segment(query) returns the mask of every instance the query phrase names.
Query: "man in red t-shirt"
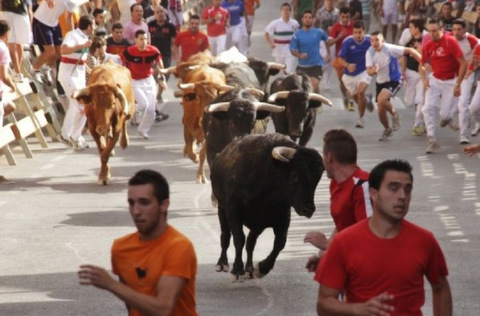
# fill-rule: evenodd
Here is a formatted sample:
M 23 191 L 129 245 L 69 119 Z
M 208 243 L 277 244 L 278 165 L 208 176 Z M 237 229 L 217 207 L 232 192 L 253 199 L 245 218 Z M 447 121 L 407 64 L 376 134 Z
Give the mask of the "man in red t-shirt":
M 461 91 L 460 86 L 466 72 L 467 62 L 459 45 L 455 38 L 444 34 L 439 24 L 438 20 L 433 19 L 428 22 L 427 27 L 431 40 L 425 43 L 422 49 L 422 58 L 419 72 L 426 90 L 425 101 L 422 111 L 424 115 L 428 138 L 426 152 L 428 154 L 432 153 L 439 148 L 435 136 L 435 127 L 436 123 L 435 114 L 435 110 L 440 104 L 440 127 L 448 126 L 451 121 L 455 105 L 455 97 L 459 96 Z M 427 77 L 425 73 L 424 66 L 426 62 L 430 63 L 433 73 Z
M 371 215 L 372 211 L 368 195 L 368 181 L 369 173 L 361 169 L 357 164 L 357 146 L 355 140 L 352 135 L 343 129 L 333 129 L 324 134 L 323 159 L 324 166 L 327 176 L 331 179 L 330 186 L 330 212 L 335 224 L 335 228 L 328 240 L 323 233 L 316 231 L 310 231 L 305 235 L 304 242 L 308 242 L 322 250 L 326 250 L 330 241 L 336 233 L 362 220 Z M 308 261 L 306 267 L 311 272 L 315 271 L 321 256 L 313 255 Z
M 191 56 L 195 54 L 203 51 L 209 48 L 208 37 L 203 33 L 199 31 L 200 19 L 199 15 L 192 15 L 189 20 L 189 25 L 187 30 L 179 33 L 176 38 L 174 42 L 174 56 L 176 59 L 177 64 L 181 61 L 185 61 Z M 180 55 L 179 49 L 181 49 L 181 53 Z
M 349 107 L 350 101 L 351 101 L 346 88 L 342 80 L 341 80 L 344 71 L 344 67 L 340 63 L 338 57 L 337 57 L 340 51 L 343 40 L 347 37 L 353 34 L 353 22 L 351 21 L 350 12 L 348 7 L 342 7 L 340 10 L 340 21 L 334 24 L 331 28 L 329 32 L 329 37 L 328 44 L 331 45 L 335 44 L 335 57 L 332 64 L 333 68 L 335 69 L 340 83 L 340 89 L 343 96 L 345 108 Z
M 400 160 L 386 160 L 372 169 L 369 179 L 369 192 L 373 207 L 372 216 L 338 233 L 329 246 L 321 261 L 314 279 L 320 283 L 317 304 L 317 313 L 323 315 L 399 315 L 422 316 L 421 309 L 425 302 L 424 276 L 432 286 L 434 316 L 452 316 L 452 298 L 449 283 L 447 279 L 448 271 L 445 258 L 439 245 L 432 233 L 404 219 L 409 209 L 413 184 L 412 166 L 407 162 Z M 343 290 L 346 297 L 344 301 L 337 299 Z
M 223 52 L 226 47 L 226 31 L 230 24 L 230 15 L 227 9 L 220 6 L 222 0 L 213 0 L 211 6 L 205 8 L 202 13 L 201 19 L 201 23 L 207 25 L 207 33 L 210 46 L 213 55 L 215 56 L 219 53 Z
M 148 40 L 146 32 L 142 30 L 138 30 L 135 34 L 135 45 L 128 47 L 121 56 L 124 65 L 130 70 L 132 77 L 132 84 L 137 105 L 137 112 L 135 116 L 140 116 L 135 120 L 138 124 L 138 134 L 145 139 L 149 138 L 148 133 L 155 120 L 156 99 L 157 89 L 155 81 L 153 77 L 153 66 L 163 68 L 162 57 L 160 52 L 156 47 L 147 44 Z M 160 74 L 159 87 L 162 91 L 166 89 L 165 78 Z

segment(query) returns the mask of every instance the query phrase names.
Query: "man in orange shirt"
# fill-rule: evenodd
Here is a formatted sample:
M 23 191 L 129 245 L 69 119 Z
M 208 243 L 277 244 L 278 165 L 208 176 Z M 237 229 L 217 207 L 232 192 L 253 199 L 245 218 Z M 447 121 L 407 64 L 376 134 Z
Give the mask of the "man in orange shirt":
M 174 44 L 174 57 L 176 60 L 177 64 L 181 61 L 186 61 L 190 56 L 205 50 L 209 48 L 208 37 L 204 33 L 199 31 L 200 19 L 199 15 L 192 15 L 189 20 L 189 25 L 187 30 L 179 33 L 175 39 Z M 181 54 L 179 50 L 179 49 L 181 49 Z
M 246 24 L 248 36 L 248 46 L 249 48 L 251 44 L 250 37 L 252 31 L 255 13 L 255 9 L 256 11 L 260 6 L 260 0 L 244 0 L 244 4 L 246 20 Z
M 136 227 L 137 231 L 116 240 L 112 247 L 112 260 L 113 272 L 119 276 L 120 281 L 113 279 L 105 269 L 91 265 L 82 265 L 78 273 L 81 285 L 91 285 L 109 291 L 126 303 L 129 316 L 135 316 L 159 314 L 174 316 L 197 316 L 195 304 L 195 284 L 197 265 L 196 255 L 192 244 L 189 239 L 167 223 L 167 213 L 169 205 L 169 187 L 165 178 L 158 172 L 151 170 L 139 170 L 128 182 L 128 201 L 130 214 Z

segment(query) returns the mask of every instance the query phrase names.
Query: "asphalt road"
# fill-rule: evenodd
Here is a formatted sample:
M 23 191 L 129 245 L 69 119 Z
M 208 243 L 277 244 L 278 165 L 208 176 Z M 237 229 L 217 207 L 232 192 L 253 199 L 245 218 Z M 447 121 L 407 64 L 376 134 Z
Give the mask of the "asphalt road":
M 113 183 L 105 187 L 95 185 L 100 161 L 94 147 L 76 154 L 59 143 L 50 143 L 50 149 L 41 149 L 34 139 L 29 140 L 34 150 L 34 159 L 24 159 L 19 148 L 14 149 L 19 164 L 15 167 L 8 166 L 4 157 L 0 157 L 0 173 L 16 181 L 15 185 L 0 185 L 0 311 L 0 315 L 100 315 L 109 316 L 125 314 L 124 305 L 109 293 L 94 288 L 78 286 L 76 272 L 79 265 L 86 262 L 110 268 L 109 250 L 113 239 L 134 230 L 127 211 L 126 182 L 134 172 L 142 168 L 152 168 L 161 172 L 169 179 L 172 191 L 169 222 L 192 239 L 198 255 L 197 295 L 198 311 L 202 315 L 314 315 L 318 287 L 303 267 L 307 259 L 316 249 L 303 243 L 303 234 L 313 229 L 330 233 L 333 227 L 329 214 L 328 178 L 322 179 L 316 191 L 316 212 L 310 220 L 293 214 L 287 245 L 280 255 L 272 272 L 261 280 L 249 280 L 242 284 L 232 283 L 230 273 L 216 273 L 214 267 L 220 253 L 219 237 L 220 231 L 215 209 L 210 206 L 210 185 L 195 183 L 196 165 L 182 156 L 183 138 L 181 121 L 182 107 L 172 96 L 176 80 L 170 80 L 171 89 L 166 97 L 169 101 L 165 109 L 171 119 L 155 125 L 148 140 L 143 140 L 130 128 L 131 146 L 123 152 L 120 148 L 111 160 Z M 480 279 L 478 271 L 479 249 L 476 245 L 479 241 L 480 206 L 477 171 L 480 164 L 479 156 L 467 157 L 461 154 L 457 133 L 446 129 L 439 129 L 440 152 L 428 156 L 424 154 L 426 138 L 412 136 L 413 110 L 404 108 L 400 100 L 394 100 L 402 117 L 402 128 L 387 142 L 378 142 L 382 130 L 375 113 L 367 114 L 365 129 L 354 129 L 356 114 L 343 110 L 337 81 L 334 77 L 330 82 L 331 90 L 321 92 L 335 102 L 333 108 L 325 108 L 319 117 L 309 146 L 321 150 L 323 133 L 332 128 L 347 128 L 355 137 L 359 146 L 359 165 L 368 170 L 383 159 L 400 158 L 409 160 L 414 167 L 414 192 L 408 219 L 434 232 L 444 250 L 450 270 L 450 280 L 453 294 L 455 315 L 476 316 L 479 309 Z M 251 55 L 271 61 L 270 54 L 262 39 L 263 29 L 267 22 L 279 16 L 279 4 L 264 0 L 256 18 Z M 273 240 L 272 231 L 266 231 L 259 239 L 254 258 L 257 263 L 270 252 Z M 424 315 L 432 315 L 430 289 L 426 285 L 427 300 Z M 232 246 L 228 257 L 233 261 Z

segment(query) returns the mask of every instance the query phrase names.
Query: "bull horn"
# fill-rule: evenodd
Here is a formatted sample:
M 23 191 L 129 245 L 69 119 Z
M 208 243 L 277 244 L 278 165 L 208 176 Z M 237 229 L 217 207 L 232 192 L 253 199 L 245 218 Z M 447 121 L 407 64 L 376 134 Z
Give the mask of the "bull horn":
M 167 68 L 163 69 L 163 68 L 158 71 L 164 75 L 170 74 L 172 73 L 176 73 L 176 66 L 174 66 Z
M 190 89 L 194 89 L 195 87 L 195 83 L 180 83 L 178 86 L 179 88 L 183 90 Z
M 123 111 L 125 115 L 128 115 L 129 113 L 129 105 L 125 94 L 123 91 L 120 87 L 116 87 L 117 96 L 123 108 Z
M 263 98 L 263 97 L 265 93 L 261 90 L 255 88 L 249 87 L 251 88 L 246 88 L 245 90 L 252 94 L 256 97 L 257 97 L 257 99 Z
M 271 69 L 286 69 L 286 65 L 284 64 L 279 63 L 275 62 L 267 62 L 268 68 Z
M 254 104 L 256 108 L 257 112 L 258 110 L 269 111 L 274 113 L 278 113 L 281 112 L 285 110 L 285 107 L 283 106 L 271 105 L 273 104 L 262 102 L 254 102 Z
M 270 96 L 268 99 L 269 102 L 275 102 L 277 98 L 282 99 L 286 99 L 288 97 L 289 93 L 289 91 L 279 91 L 271 95 Z
M 281 146 L 279 146 L 272 149 L 272 157 L 277 160 L 288 163 L 292 159 L 295 154 L 297 150 L 293 148 L 289 147 Z
M 326 104 L 330 106 L 332 106 L 332 102 L 330 100 L 319 94 L 313 93 L 309 93 L 309 100 L 314 100 L 319 101 Z
M 234 89 L 235 89 L 235 87 L 231 85 L 230 85 L 225 84 L 221 85 L 217 88 L 220 90 L 225 92 L 230 91 Z
M 77 98 L 85 95 L 89 95 L 90 94 L 90 90 L 89 87 L 86 87 L 79 90 L 75 90 L 73 93 L 72 98 L 76 99 Z
M 207 111 L 211 113 L 212 112 L 224 112 L 228 111 L 230 104 L 230 102 L 221 102 L 217 103 L 213 103 L 209 106 Z

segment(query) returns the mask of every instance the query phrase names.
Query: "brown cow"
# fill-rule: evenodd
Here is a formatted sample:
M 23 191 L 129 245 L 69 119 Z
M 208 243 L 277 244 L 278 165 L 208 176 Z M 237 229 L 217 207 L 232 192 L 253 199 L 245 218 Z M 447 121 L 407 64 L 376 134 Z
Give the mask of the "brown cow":
M 206 156 L 205 145 L 205 138 L 202 123 L 204 110 L 212 100 L 216 98 L 219 92 L 233 88 L 226 85 L 225 80 L 225 75 L 219 70 L 206 65 L 202 65 L 188 73 L 185 79 L 185 82 L 179 85 L 182 90 L 183 97 L 182 102 L 184 110 L 184 114 L 182 120 L 184 127 L 184 136 L 185 142 L 184 155 L 195 162 L 199 162 L 199 167 L 197 171 L 197 183 L 207 183 L 204 171 L 204 165 Z M 197 150 L 193 149 L 195 144 Z
M 107 63 L 94 68 L 90 75 L 87 87 L 74 93 L 74 97 L 81 103 L 85 104 L 85 113 L 87 117 L 89 130 L 97 145 L 98 150 L 100 154 L 101 166 L 97 184 L 102 185 L 107 185 L 110 181 L 110 169 L 108 161 L 119 138 L 121 148 L 125 149 L 128 145 L 128 138 L 126 120 L 133 116 L 135 103 L 133 90 L 131 84 L 131 76 L 130 72 L 127 68 L 111 63 Z

